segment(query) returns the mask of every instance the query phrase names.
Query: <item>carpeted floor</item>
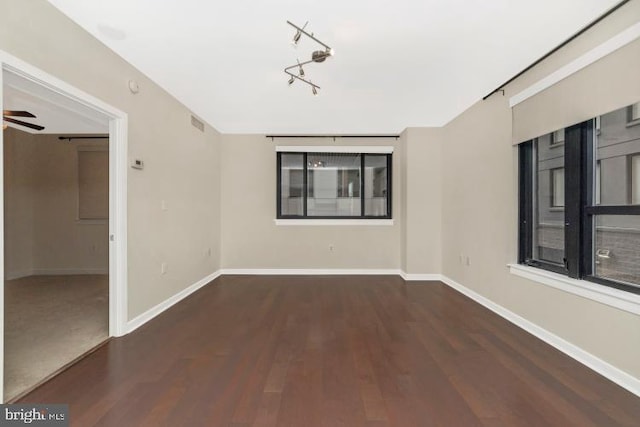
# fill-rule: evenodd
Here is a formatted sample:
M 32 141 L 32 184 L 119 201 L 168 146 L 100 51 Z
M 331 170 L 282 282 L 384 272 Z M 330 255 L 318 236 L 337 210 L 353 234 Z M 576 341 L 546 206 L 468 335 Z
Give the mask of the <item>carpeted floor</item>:
M 76 275 L 74 276 L 32 276 L 5 282 L 5 345 L 4 396 L 6 401 L 33 387 L 59 369 L 108 338 L 108 275 Z

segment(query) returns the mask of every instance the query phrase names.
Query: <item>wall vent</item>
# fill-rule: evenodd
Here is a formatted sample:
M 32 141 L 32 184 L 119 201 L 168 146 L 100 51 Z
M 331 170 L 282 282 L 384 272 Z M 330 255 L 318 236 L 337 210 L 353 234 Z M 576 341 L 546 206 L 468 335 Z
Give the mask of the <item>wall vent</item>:
M 194 127 L 198 129 L 202 132 L 204 132 L 204 123 L 192 115 L 191 116 L 191 123 Z

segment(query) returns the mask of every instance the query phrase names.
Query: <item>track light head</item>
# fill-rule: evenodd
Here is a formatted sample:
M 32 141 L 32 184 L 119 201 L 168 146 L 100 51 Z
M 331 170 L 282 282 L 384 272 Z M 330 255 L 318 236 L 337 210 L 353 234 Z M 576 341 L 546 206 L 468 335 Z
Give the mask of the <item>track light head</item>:
M 305 73 L 303 67 L 301 66 L 299 66 L 299 75 L 302 79 L 303 78 L 305 77 Z
M 295 78 L 292 76 L 291 76 L 288 81 L 288 84 L 291 85 L 295 82 Z
M 312 86 L 312 92 L 314 96 L 318 96 L 318 92 L 315 86 Z
M 296 28 L 296 32 L 293 38 L 292 43 L 295 46 L 293 47 L 297 47 L 298 43 L 300 40 L 302 35 L 302 31 L 304 30 L 308 23 L 308 20 L 300 30 L 299 28 L 294 26 Z
M 300 39 L 302 34 L 300 30 L 297 30 L 293 38 L 292 43 L 296 47 Z

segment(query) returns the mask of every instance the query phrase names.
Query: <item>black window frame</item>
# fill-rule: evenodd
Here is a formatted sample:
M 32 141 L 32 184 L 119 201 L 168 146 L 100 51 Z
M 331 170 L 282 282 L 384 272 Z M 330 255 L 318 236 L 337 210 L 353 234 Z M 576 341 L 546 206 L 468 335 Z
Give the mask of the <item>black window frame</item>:
M 307 211 L 308 195 L 308 155 L 316 155 L 341 154 L 336 152 L 321 152 L 277 151 L 277 160 L 276 195 L 277 199 L 276 208 L 276 219 L 301 219 L 310 220 L 319 219 L 323 220 L 332 219 L 339 219 L 358 220 L 365 219 L 369 220 L 386 219 L 392 219 L 392 166 L 393 158 L 392 153 L 348 153 L 353 154 L 360 155 L 360 200 L 360 215 L 356 216 L 309 216 Z M 281 183 L 282 173 L 282 165 L 281 156 L 285 154 L 303 154 L 303 211 L 302 215 L 282 215 Z M 365 156 L 373 156 L 386 157 L 387 179 L 387 213 L 383 216 L 365 215 L 365 181 L 364 177 L 365 161 Z
M 640 295 L 640 287 L 594 275 L 594 241 L 595 235 L 594 218 L 599 215 L 631 215 L 640 216 L 640 205 L 596 205 L 594 186 L 596 162 L 594 161 L 596 124 L 594 118 L 565 129 L 564 159 L 565 163 L 565 266 L 533 259 L 534 208 L 535 171 L 536 165 L 534 139 L 519 144 L 519 240 L 518 263 L 562 274 L 575 279 L 580 279 Z

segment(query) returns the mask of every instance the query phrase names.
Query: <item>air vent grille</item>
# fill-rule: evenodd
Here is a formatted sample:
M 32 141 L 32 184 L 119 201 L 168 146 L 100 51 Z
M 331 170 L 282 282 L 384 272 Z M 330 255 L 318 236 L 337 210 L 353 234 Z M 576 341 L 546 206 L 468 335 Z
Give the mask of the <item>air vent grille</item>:
M 192 115 L 191 118 L 191 123 L 194 127 L 198 129 L 202 132 L 204 132 L 204 123 Z

